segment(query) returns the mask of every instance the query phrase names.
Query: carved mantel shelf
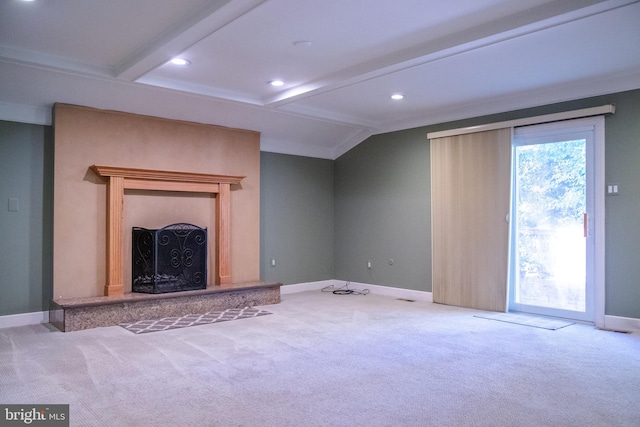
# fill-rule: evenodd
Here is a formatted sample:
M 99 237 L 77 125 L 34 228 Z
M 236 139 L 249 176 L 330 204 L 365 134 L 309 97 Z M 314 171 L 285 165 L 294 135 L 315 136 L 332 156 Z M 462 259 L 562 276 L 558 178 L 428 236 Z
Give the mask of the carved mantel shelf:
M 230 227 L 231 222 L 230 189 L 231 185 L 240 183 L 244 177 L 158 170 L 113 167 L 94 165 L 90 167 L 97 175 L 108 179 L 107 224 L 107 282 L 105 286 L 105 296 L 118 296 L 124 294 L 123 241 L 123 221 L 124 193 L 126 189 L 208 193 L 216 195 L 215 233 L 216 262 L 215 269 L 215 285 L 232 283 L 230 255 L 231 250 Z

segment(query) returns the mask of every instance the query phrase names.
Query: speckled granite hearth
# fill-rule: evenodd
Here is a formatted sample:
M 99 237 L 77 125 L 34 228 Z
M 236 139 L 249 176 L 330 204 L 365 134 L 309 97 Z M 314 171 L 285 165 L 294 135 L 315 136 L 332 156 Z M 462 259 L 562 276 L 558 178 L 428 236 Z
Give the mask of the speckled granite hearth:
M 50 323 L 62 331 L 68 332 L 107 326 L 114 326 L 122 323 L 150 319 L 157 319 L 170 316 L 181 316 L 193 313 L 204 313 L 216 310 L 274 304 L 280 303 L 280 283 L 251 282 L 216 286 L 212 286 L 205 289 L 173 293 L 155 294 L 127 293 L 118 297 L 103 297 L 60 299 L 51 302 L 50 313 Z

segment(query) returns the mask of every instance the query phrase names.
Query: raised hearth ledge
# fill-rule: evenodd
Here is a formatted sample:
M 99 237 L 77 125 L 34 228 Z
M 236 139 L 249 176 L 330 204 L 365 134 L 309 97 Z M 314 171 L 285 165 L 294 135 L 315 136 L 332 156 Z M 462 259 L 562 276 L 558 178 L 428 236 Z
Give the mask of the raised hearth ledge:
M 118 296 L 104 296 L 81 298 L 56 299 L 51 302 L 50 313 L 50 323 L 62 331 L 67 332 L 93 328 L 118 325 L 122 323 L 176 316 L 183 316 L 187 314 L 202 314 L 210 311 L 251 306 L 276 304 L 280 303 L 280 291 L 281 283 L 245 282 L 210 286 L 206 289 L 158 294 L 128 293 Z

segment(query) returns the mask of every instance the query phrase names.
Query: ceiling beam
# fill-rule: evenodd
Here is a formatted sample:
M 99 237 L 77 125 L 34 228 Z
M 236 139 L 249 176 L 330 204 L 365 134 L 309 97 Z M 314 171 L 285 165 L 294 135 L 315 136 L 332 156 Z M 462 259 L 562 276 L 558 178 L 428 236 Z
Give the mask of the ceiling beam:
M 196 43 L 202 40 L 265 2 L 267 0 L 217 0 L 208 4 L 205 8 L 199 10 L 188 18 L 173 26 L 142 48 L 120 62 L 115 68 L 115 77 L 122 79 L 133 81 L 178 55 Z
M 615 9 L 639 1 L 637 0 L 560 0 L 495 21 L 475 27 L 453 35 L 434 40 L 361 64 L 334 73 L 317 80 L 283 91 L 263 100 L 264 106 L 279 107 L 308 97 L 342 88 L 403 70 L 433 62 L 557 26 Z

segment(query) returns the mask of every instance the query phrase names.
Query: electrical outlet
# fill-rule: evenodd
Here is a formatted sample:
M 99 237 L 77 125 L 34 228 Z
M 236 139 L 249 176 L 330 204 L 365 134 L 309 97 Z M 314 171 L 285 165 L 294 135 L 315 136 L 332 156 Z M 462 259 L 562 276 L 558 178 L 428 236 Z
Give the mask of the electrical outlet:
M 270 262 L 271 267 L 275 267 L 276 265 L 276 261 L 275 259 L 271 259 L 271 264 Z
M 19 210 L 19 199 L 17 198 L 9 198 L 8 201 L 8 211 L 11 212 L 18 212 Z

